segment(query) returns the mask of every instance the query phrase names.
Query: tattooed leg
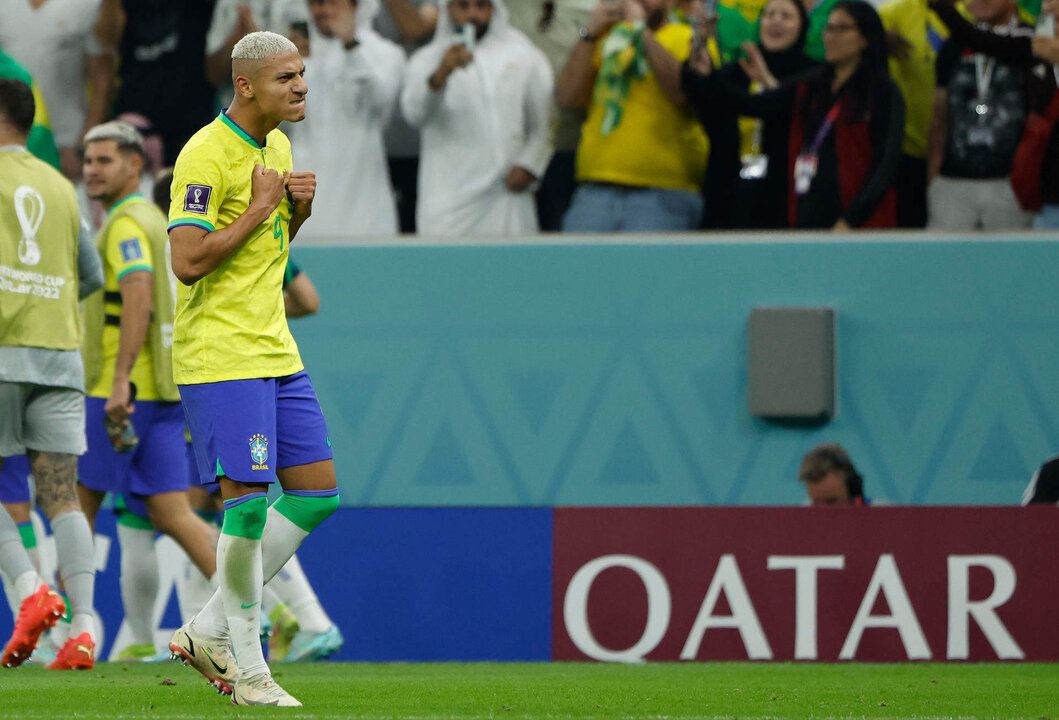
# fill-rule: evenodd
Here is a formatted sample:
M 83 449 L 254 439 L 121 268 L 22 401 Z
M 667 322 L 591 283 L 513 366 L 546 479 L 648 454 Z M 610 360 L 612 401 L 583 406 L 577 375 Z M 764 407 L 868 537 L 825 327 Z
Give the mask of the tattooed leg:
M 29 455 L 37 486 L 38 504 L 50 521 L 55 540 L 57 561 L 60 579 L 67 592 L 72 619 L 69 637 L 76 639 L 85 633 L 94 638 L 96 633 L 93 612 L 95 564 L 92 534 L 79 502 L 76 487 L 77 460 L 75 456 L 67 454 L 31 451 Z
M 68 454 L 34 451 L 28 453 L 36 485 L 37 503 L 49 520 L 69 512 L 80 512 L 81 508 L 76 490 L 77 462 L 76 456 Z

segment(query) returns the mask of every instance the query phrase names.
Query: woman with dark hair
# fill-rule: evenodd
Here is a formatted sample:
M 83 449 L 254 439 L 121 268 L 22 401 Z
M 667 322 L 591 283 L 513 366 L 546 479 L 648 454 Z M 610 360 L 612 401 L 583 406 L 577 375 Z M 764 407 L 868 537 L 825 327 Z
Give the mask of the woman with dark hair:
M 900 157 L 904 125 L 904 103 L 887 70 L 887 37 L 875 8 L 862 0 L 844 0 L 835 4 L 824 28 L 825 64 L 819 69 L 780 85 L 757 46 L 746 44 L 747 59 L 740 61 L 748 77 L 769 89 L 761 94 L 726 93 L 719 82 L 698 98 L 698 103 L 730 102 L 740 113 L 789 122 L 787 218 L 789 227 L 846 230 L 853 228 L 884 228 L 896 226 L 896 196 L 892 183 Z M 683 66 L 684 88 L 695 86 L 694 73 L 709 74 L 712 66 L 700 52 Z
M 705 205 L 704 226 L 711 229 L 722 228 L 763 229 L 785 227 L 787 223 L 786 201 L 788 184 L 786 171 L 789 124 L 781 118 L 740 117 L 732 103 L 713 102 L 710 98 L 718 93 L 730 96 L 748 92 L 754 94 L 764 89 L 761 84 L 752 81 L 739 63 L 729 63 L 710 75 L 690 74 L 685 76 L 684 90 L 691 106 L 695 108 L 711 142 L 711 151 L 704 189 Z M 782 82 L 816 65 L 803 51 L 809 26 L 808 15 L 801 0 L 769 0 L 763 8 L 759 22 L 760 38 L 757 46 L 773 75 Z

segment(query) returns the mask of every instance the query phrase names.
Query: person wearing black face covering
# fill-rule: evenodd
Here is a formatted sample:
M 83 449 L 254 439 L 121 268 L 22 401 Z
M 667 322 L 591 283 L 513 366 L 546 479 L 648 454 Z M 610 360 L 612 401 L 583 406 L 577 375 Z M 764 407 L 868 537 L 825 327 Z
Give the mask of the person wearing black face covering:
M 786 171 L 788 151 L 789 121 L 777 117 L 764 119 L 740 117 L 733 102 L 718 101 L 714 93 L 721 93 L 721 97 L 758 90 L 739 63 L 729 63 L 707 77 L 693 72 L 683 72 L 683 88 L 711 140 L 711 152 L 704 192 L 706 200 L 704 226 L 711 229 L 767 229 L 787 226 L 786 198 L 788 181 Z M 762 10 L 758 47 L 772 74 L 781 82 L 817 66 L 804 52 L 809 20 L 803 4 L 797 0 L 770 0 Z

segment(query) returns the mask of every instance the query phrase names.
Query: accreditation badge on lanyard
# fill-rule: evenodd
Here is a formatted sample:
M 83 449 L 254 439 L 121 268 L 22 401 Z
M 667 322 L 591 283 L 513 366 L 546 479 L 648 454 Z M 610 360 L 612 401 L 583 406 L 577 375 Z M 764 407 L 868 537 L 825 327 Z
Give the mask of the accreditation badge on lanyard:
M 812 183 L 818 172 L 820 150 L 824 141 L 834 125 L 838 117 L 840 108 L 837 101 L 827 115 L 816 135 L 812 144 L 809 148 L 804 148 L 795 161 L 794 174 L 794 185 L 795 193 L 800 196 L 808 193 Z
M 992 147 L 996 144 L 995 128 L 990 121 L 992 112 L 996 111 L 991 102 L 991 89 L 997 62 L 995 58 L 987 57 L 981 53 L 976 53 L 974 57 L 975 64 L 976 96 L 971 104 L 978 122 L 968 130 L 968 145 L 983 147 Z M 1009 34 L 1017 28 L 1017 19 L 1013 16 L 1007 26 L 996 29 L 1001 34 Z
M 969 128 L 967 138 L 969 145 L 984 147 L 993 147 L 995 143 L 995 129 L 989 122 L 989 114 L 994 110 L 990 103 L 991 87 L 997 61 L 993 58 L 986 58 L 981 53 L 977 53 L 974 58 L 975 62 L 976 87 L 977 93 L 972 105 L 978 122 Z

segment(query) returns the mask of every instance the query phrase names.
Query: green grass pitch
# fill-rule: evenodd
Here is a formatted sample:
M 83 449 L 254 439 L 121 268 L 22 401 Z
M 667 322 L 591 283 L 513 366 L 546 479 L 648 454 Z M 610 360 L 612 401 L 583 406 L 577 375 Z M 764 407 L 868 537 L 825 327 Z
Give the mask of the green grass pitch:
M 37 665 L 0 671 L 0 718 L 40 720 L 56 718 L 177 719 L 283 715 L 292 718 L 363 718 L 367 720 L 605 719 L 630 720 L 677 720 L 698 718 L 1059 718 L 1059 666 L 1048 664 L 925 664 L 865 665 L 716 663 L 623 665 L 562 663 L 526 664 L 365 664 L 331 663 L 276 666 L 276 680 L 306 705 L 302 708 L 235 708 L 192 670 L 174 663 L 156 664 L 101 663 L 90 672 L 47 672 Z

